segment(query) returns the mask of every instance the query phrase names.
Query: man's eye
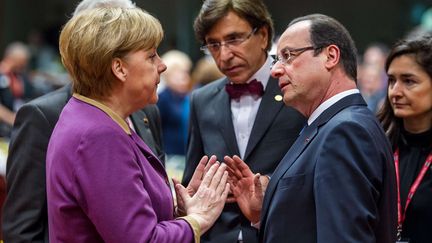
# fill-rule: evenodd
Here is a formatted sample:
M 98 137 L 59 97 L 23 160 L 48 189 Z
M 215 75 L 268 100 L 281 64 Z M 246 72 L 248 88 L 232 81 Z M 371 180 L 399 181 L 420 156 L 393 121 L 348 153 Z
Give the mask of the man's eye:
M 289 52 L 282 52 L 281 55 L 282 60 L 287 61 L 288 60 L 290 56 Z

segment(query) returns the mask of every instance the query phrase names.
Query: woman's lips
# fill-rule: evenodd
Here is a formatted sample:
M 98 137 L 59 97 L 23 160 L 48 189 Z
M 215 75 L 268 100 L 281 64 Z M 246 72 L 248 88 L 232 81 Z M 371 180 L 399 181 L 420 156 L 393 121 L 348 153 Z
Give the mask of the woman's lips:
M 403 103 L 393 103 L 391 104 L 395 107 L 403 107 L 408 105 L 404 103 Z

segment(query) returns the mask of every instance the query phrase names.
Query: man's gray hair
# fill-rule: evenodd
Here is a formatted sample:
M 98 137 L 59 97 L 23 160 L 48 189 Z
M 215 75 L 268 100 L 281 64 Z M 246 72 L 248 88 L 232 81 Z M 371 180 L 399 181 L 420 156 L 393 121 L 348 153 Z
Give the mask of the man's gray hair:
M 105 7 L 112 7 L 129 8 L 133 8 L 135 7 L 135 3 L 134 3 L 130 0 L 84 0 L 79 3 L 74 12 L 73 15 L 74 16 L 80 12 L 84 10 L 96 8 Z

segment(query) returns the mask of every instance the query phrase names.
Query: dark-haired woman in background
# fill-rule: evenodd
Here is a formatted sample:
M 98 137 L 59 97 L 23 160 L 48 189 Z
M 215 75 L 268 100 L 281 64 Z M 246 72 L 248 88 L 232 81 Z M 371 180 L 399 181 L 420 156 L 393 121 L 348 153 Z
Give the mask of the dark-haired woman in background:
M 409 38 L 396 43 L 389 55 L 386 62 L 386 69 L 388 76 L 388 95 L 383 107 L 378 114 L 380 120 L 393 146 L 397 178 L 398 198 L 398 232 L 403 242 L 418 243 L 432 242 L 431 226 L 432 222 L 432 172 L 431 167 L 432 151 L 432 35 L 424 35 Z

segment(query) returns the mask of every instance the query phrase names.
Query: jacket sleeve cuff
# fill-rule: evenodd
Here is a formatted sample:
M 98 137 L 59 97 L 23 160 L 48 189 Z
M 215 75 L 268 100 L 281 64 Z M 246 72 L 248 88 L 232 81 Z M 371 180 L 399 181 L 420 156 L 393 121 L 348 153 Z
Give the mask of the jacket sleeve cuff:
M 201 231 L 200 226 L 197 220 L 190 216 L 182 216 L 184 217 L 179 217 L 176 219 L 182 219 L 186 221 L 189 224 L 193 231 L 195 242 L 196 243 L 200 243 L 200 239 Z

